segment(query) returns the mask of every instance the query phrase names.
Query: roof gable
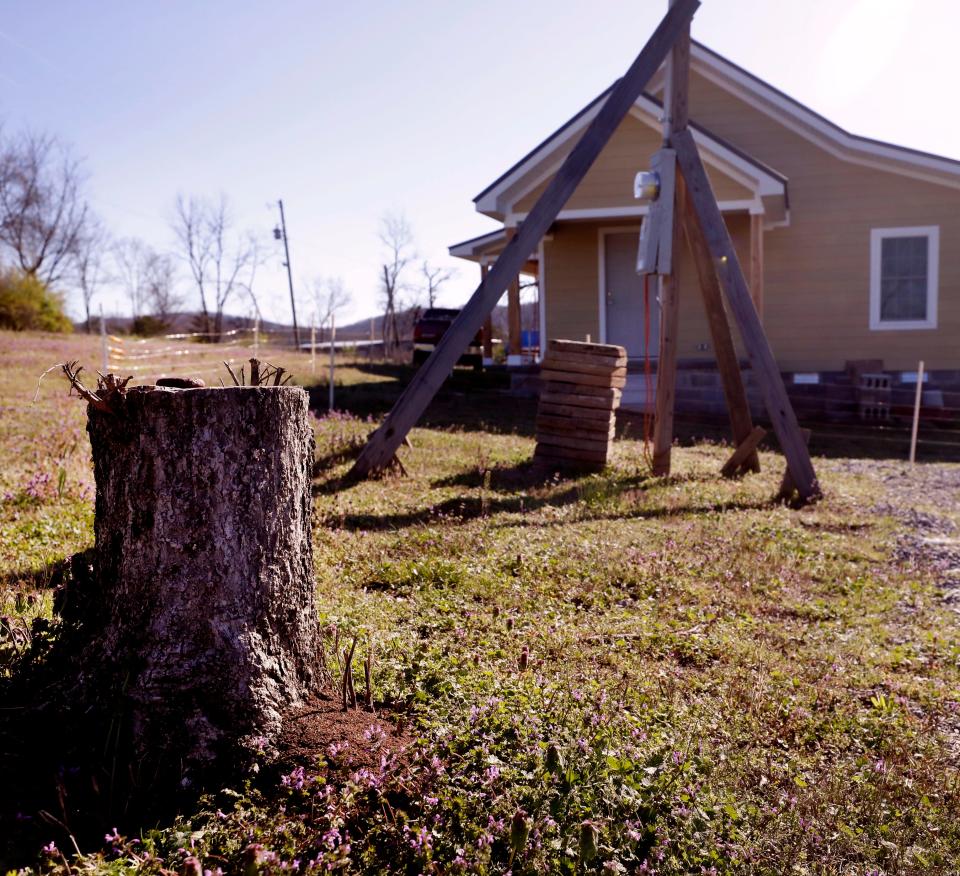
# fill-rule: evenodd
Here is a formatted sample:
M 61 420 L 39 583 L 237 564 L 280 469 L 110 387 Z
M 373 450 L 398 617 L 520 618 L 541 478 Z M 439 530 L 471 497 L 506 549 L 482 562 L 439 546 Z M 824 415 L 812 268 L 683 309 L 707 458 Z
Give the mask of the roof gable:
M 960 187 L 960 161 L 950 158 L 853 134 L 751 73 L 700 43 L 692 41 L 690 70 L 704 77 L 826 151 L 843 160 L 903 175 L 912 176 L 952 187 Z
M 692 42 L 690 70 L 799 135 L 812 144 L 843 160 L 960 189 L 960 161 L 938 156 L 852 134 L 696 41 Z M 504 221 L 533 191 L 540 191 L 605 102 L 612 85 L 474 198 L 477 210 Z M 788 201 L 786 176 L 712 131 L 692 121 L 690 125 L 708 167 L 755 191 L 756 212 L 767 212 L 771 221 L 779 221 Z M 662 109 L 655 95 L 662 86 L 662 68 L 634 107 L 633 118 L 657 126 Z M 638 154 L 635 169 L 640 170 L 643 156 Z M 716 182 L 719 200 L 724 201 L 720 185 Z M 624 185 L 624 197 L 630 187 Z
M 632 184 L 635 173 L 648 166 L 650 157 L 662 146 L 662 136 L 657 118 L 648 112 L 633 111 L 622 122 L 564 207 L 564 211 L 589 209 L 641 207 L 634 197 Z M 739 201 L 748 204 L 754 200 L 754 181 L 735 171 L 724 172 L 713 166 L 710 172 L 711 180 L 719 201 Z M 538 184 L 520 197 L 516 197 L 511 206 L 511 213 L 522 214 L 530 210 L 556 171 L 556 161 L 540 170 Z
M 646 93 L 639 98 L 570 200 L 564 212 L 605 206 L 630 211 L 630 215 L 639 215 L 645 210 L 632 197 L 632 175 L 644 167 L 661 143 L 661 103 Z M 542 189 L 557 170 L 581 134 L 600 110 L 608 93 L 608 89 L 474 199 L 478 211 L 503 220 L 530 207 L 530 197 Z M 761 199 L 779 200 L 782 214 L 786 201 L 786 177 L 699 126 L 690 124 L 721 201 L 734 199 L 742 210 L 753 204 L 762 212 Z

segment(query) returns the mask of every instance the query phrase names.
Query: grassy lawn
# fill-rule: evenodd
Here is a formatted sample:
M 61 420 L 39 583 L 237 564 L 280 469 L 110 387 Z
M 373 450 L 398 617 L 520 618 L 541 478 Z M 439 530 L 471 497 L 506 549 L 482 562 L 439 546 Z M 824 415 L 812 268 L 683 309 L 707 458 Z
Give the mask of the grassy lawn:
M 938 572 L 917 552 L 902 550 L 910 513 L 935 520 L 945 532 L 956 523 L 960 466 L 932 466 L 939 489 L 902 489 L 915 477 L 906 467 L 816 459 L 826 498 L 800 511 L 773 503 L 783 458 L 763 452 L 763 475 L 723 482 L 716 474 L 730 448 L 707 444 L 676 449 L 673 477 L 649 478 L 641 441 L 618 440 L 612 465 L 602 475 L 541 480 L 530 470 L 532 403 L 505 398 L 495 379 L 457 373 L 401 454 L 409 475 L 346 485 L 351 452 L 400 391 L 403 369 L 343 367 L 338 399 L 354 413 L 318 417 L 314 539 L 317 582 L 331 668 L 336 644 L 357 637 L 357 676 L 370 653 L 377 710 L 411 740 L 405 752 L 369 759 L 381 743 L 375 722 L 363 740 L 363 765 L 335 743 L 319 758 L 217 793 L 162 825 L 126 825 L 76 858 L 62 828 L 42 823 L 55 845 L 35 852 L 34 866 L 66 872 L 225 872 L 584 873 L 957 873 L 960 850 L 960 619 L 945 601 Z M 48 565 L 92 543 L 92 486 L 82 406 L 51 373 L 31 404 L 39 373 L 67 357 L 96 362 L 96 340 L 0 334 L 0 597 L 8 626 L 51 613 Z M 16 647 L 7 640 L 0 653 L 11 666 Z M 322 408 L 327 388 L 319 386 L 312 398 Z

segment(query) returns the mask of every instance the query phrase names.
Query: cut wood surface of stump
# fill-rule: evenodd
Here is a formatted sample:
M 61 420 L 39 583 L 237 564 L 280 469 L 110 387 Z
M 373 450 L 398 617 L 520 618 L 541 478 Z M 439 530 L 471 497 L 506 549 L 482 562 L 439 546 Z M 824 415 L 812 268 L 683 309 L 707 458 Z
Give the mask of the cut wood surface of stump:
M 86 615 L 78 657 L 81 690 L 108 692 L 129 724 L 123 728 L 134 756 L 147 759 L 157 771 L 179 770 L 178 782 L 187 786 L 206 770 L 235 766 L 259 748 L 269 748 L 279 732 L 284 711 L 300 705 L 314 687 L 318 641 L 312 562 L 310 470 L 314 438 L 308 420 L 308 396 L 300 387 L 246 387 L 179 389 L 140 386 L 127 391 L 114 411 L 88 410 L 96 485 L 95 545 L 89 591 L 74 594 L 72 612 Z

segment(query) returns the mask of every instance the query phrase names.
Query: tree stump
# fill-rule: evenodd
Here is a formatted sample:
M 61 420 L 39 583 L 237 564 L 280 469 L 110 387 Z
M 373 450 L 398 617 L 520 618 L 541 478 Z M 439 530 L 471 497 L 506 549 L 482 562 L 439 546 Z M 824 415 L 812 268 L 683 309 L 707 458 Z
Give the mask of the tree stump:
M 203 774 L 236 767 L 258 749 L 271 748 L 286 710 L 301 705 L 316 683 L 318 640 L 311 544 L 311 471 L 314 438 L 308 422 L 308 395 L 298 387 L 241 386 L 225 388 L 179 389 L 141 386 L 128 390 L 108 413 L 88 407 L 96 487 L 95 542 L 89 580 L 69 596 L 65 619 L 82 639 L 76 648 L 81 694 L 90 701 L 107 693 L 114 703 L 101 705 L 119 716 L 116 745 L 129 750 L 132 761 L 189 787 Z

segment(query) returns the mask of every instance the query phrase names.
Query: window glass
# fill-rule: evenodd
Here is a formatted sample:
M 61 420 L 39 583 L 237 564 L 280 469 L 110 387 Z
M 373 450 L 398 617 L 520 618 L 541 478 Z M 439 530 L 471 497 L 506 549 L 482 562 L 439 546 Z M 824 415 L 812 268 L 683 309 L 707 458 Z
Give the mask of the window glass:
M 926 320 L 927 316 L 928 268 L 928 238 L 924 235 L 903 237 L 884 237 L 881 243 L 880 321 Z

